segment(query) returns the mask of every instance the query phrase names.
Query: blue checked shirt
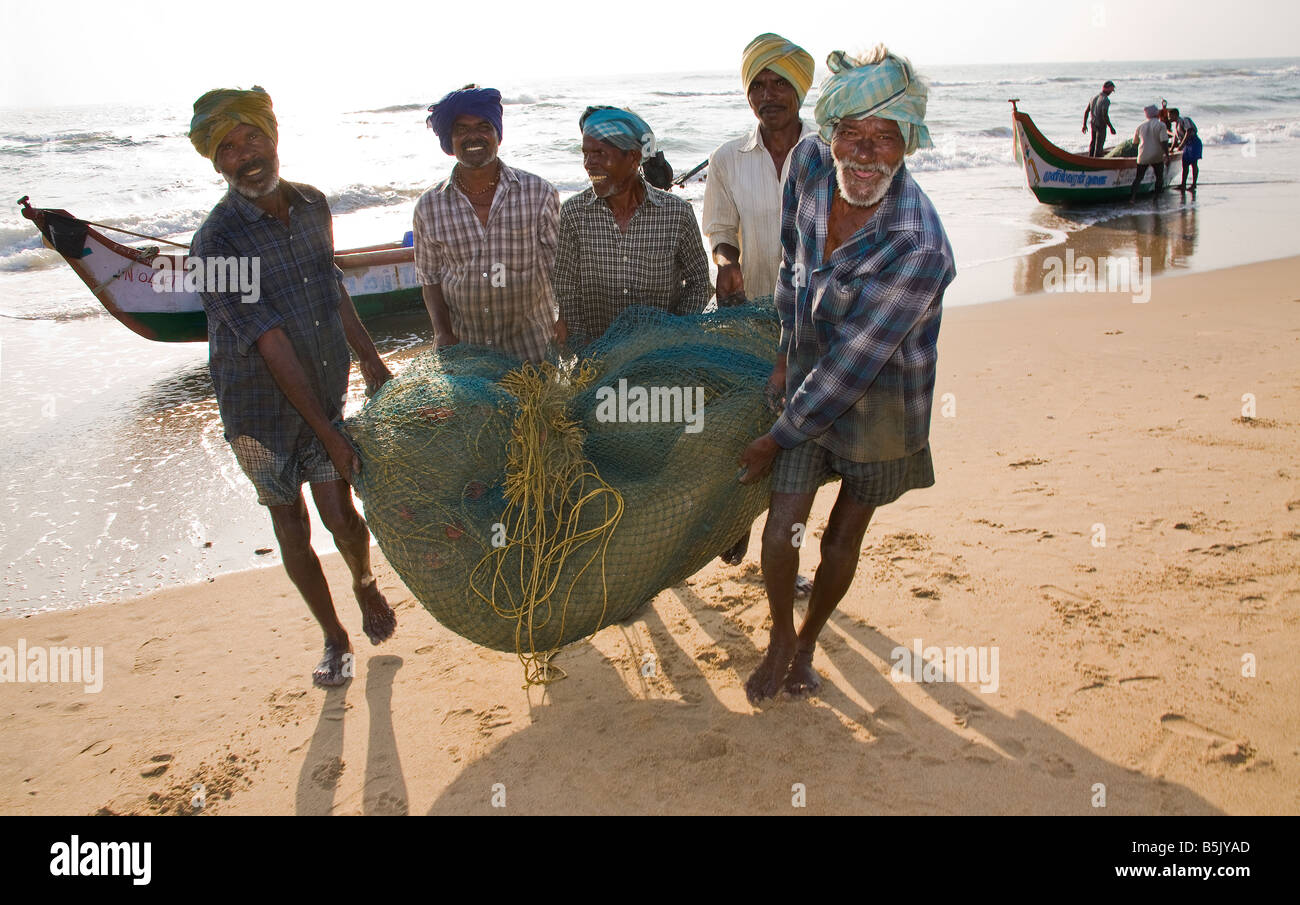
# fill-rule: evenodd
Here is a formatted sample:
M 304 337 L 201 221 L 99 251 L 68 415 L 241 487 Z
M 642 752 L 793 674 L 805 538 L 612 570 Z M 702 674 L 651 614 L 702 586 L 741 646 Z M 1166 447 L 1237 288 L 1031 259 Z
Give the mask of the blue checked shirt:
M 210 369 L 227 440 L 249 435 L 275 453 L 287 456 L 313 432 L 278 386 L 257 349 L 256 340 L 273 327 L 282 327 L 293 345 L 312 390 L 331 419 L 341 417 L 351 361 L 339 311 L 342 271 L 335 265 L 331 215 L 324 194 L 309 185 L 282 182 L 291 204 L 289 228 L 236 191 L 228 191 L 193 237 L 191 256 L 260 258 L 260 300 L 247 304 L 237 287 L 225 292 L 203 291 L 201 295 L 208 322 Z
M 922 449 L 928 441 L 943 293 L 955 275 L 953 253 L 935 209 L 904 167 L 900 168 L 870 221 L 824 261 L 829 209 L 838 185 L 829 144 L 814 136 L 796 146 L 784 192 L 782 214 L 782 259 L 774 299 L 781 321 L 781 351 L 787 357 L 786 407 L 770 432 L 779 445 L 788 449 L 812 438 L 834 454 L 859 463 L 898 459 Z

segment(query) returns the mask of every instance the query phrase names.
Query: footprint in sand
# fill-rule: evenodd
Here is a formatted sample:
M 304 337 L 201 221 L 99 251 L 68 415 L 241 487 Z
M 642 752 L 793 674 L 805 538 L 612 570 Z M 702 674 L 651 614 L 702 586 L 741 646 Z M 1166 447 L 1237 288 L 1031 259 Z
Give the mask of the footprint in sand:
M 146 650 L 149 645 L 163 642 L 167 639 L 159 637 L 152 637 L 141 644 L 137 653 L 132 670 L 133 674 L 151 675 L 156 673 L 162 661 L 162 655 Z
M 1256 749 L 1245 739 L 1232 739 L 1212 729 L 1194 722 L 1179 714 L 1170 712 L 1161 716 L 1159 720 L 1162 727 L 1176 734 L 1207 742 L 1207 751 L 1201 756 L 1204 762 L 1220 762 L 1235 765 L 1245 765 L 1254 759 L 1257 753 Z
M 331 790 L 336 788 L 345 768 L 345 763 L 342 759 L 335 756 L 326 759 L 319 763 L 312 769 L 311 776 L 313 783 L 323 790 Z

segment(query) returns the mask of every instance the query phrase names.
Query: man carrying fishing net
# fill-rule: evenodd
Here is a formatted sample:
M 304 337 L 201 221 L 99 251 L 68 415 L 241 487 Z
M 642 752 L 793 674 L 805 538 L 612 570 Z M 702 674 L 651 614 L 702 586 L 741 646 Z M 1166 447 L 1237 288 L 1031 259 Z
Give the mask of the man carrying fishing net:
M 818 138 L 803 142 L 793 152 L 782 208 L 782 260 L 774 299 L 782 322 L 779 356 L 772 388 L 785 391 L 784 409 L 771 430 L 751 443 L 741 455 L 742 483 L 753 483 L 773 468 L 770 508 L 763 536 L 762 565 L 773 623 L 766 656 L 745 684 L 752 703 L 786 691 L 796 696 L 816 693 L 821 683 L 812 665 L 817 637 L 854 578 L 865 532 L 876 508 L 894 501 L 907 490 L 933 486 L 934 476 L 928 440 L 943 292 L 955 276 L 952 250 L 935 209 L 904 167 L 904 156 L 931 144 L 924 120 L 928 90 L 907 61 L 879 45 L 863 60 L 833 51 L 815 113 L 820 128 Z M 834 475 L 842 483 L 820 544 L 821 559 L 803 623 L 796 633 L 792 615 L 799 540 L 819 486 Z
M 318 512 L 352 574 L 354 594 L 362 611 L 364 631 L 374 645 L 388 639 L 395 629 L 396 617 L 376 585 L 369 559 L 369 530 L 353 504 L 349 480 L 360 471 L 360 461 L 340 427 L 350 368 L 349 345 L 356 354 L 370 394 L 392 377 L 358 318 L 333 257 L 332 218 L 324 195 L 313 187 L 279 179 L 277 122 L 267 93 L 257 86 L 248 91 L 218 89 L 196 100 L 189 138 L 231 187 L 193 237 L 193 257 L 260 261 L 260 298 L 251 303 L 236 291 L 201 291 L 209 332 L 210 369 L 226 436 L 241 467 L 257 490 L 259 503 L 268 507 L 286 571 L 325 633 L 325 653 L 312 675 L 316 685 L 342 685 L 350 675 L 351 647 L 346 629 L 339 622 L 323 571 L 310 542 L 310 522 L 300 486 L 308 481 Z

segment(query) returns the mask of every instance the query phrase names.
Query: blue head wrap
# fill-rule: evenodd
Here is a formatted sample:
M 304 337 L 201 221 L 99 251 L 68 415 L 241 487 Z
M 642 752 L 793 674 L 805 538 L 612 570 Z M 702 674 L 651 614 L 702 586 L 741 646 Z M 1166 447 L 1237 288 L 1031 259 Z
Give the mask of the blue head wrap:
M 644 160 L 656 155 L 657 148 L 654 133 L 643 119 L 628 110 L 607 106 L 593 106 L 587 108 L 580 118 L 580 126 L 583 135 L 608 142 L 621 150 L 640 150 Z
M 501 94 L 497 89 L 482 89 L 475 86 L 469 86 L 449 93 L 428 108 L 430 114 L 425 123 L 434 130 L 445 153 L 449 155 L 455 155 L 451 138 L 454 124 L 458 116 L 465 114 L 479 117 L 493 124 L 499 141 L 503 138 L 503 118 Z

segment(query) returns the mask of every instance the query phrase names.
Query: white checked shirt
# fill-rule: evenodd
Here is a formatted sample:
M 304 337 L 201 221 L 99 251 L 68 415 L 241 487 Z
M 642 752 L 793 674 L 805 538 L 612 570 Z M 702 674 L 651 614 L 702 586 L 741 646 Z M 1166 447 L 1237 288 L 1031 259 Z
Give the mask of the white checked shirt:
M 740 260 L 746 295 L 751 299 L 773 294 L 781 261 L 780 243 L 782 190 L 789 171 L 793 150 L 787 156 L 779 174 L 763 143 L 757 122 L 751 134 L 725 142 L 710 157 L 703 206 L 703 229 L 713 251 L 721 244 L 730 244 L 741 250 Z M 816 131 L 801 121 L 801 140 Z
M 558 229 L 559 202 L 557 189 L 539 176 L 501 164 L 499 181 L 485 228 L 452 176 L 426 191 L 416 203 L 414 219 L 414 246 L 416 271 L 422 285 L 440 285 L 450 313 L 452 327 L 461 342 L 491 347 L 525 360 L 541 361 L 554 334 L 556 311 L 552 280 Z

